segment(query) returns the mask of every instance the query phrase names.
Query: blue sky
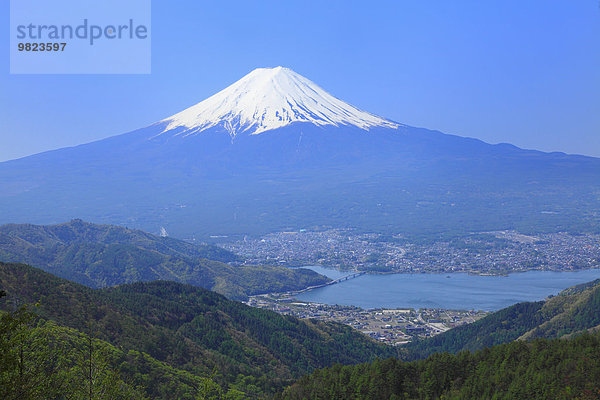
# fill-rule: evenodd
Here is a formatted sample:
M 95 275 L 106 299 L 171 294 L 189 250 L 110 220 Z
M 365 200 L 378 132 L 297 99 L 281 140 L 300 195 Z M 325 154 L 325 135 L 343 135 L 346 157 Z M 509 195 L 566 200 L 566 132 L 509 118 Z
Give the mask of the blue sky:
M 257 67 L 284 65 L 312 80 L 337 97 L 366 110 L 400 122 L 464 136 L 475 137 L 491 143 L 508 142 L 526 148 L 600 156 L 600 6 L 597 0 L 569 0 L 409 1 L 246 1 L 152 0 L 152 73 L 148 75 L 9 75 L 8 1 L 2 2 L 0 16 L 6 35 L 0 38 L 0 161 L 48 150 L 87 142 L 141 128 L 193 105 L 229 85 Z

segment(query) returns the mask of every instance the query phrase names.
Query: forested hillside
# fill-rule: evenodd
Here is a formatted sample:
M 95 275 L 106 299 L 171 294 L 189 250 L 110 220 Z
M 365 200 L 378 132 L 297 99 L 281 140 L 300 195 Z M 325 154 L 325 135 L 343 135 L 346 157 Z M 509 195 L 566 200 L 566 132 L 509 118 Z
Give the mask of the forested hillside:
M 238 260 L 237 256 L 216 246 L 196 245 L 172 238 L 155 236 L 147 233 L 118 226 L 89 224 L 78 219 L 68 223 L 50 226 L 22 225 L 13 224 L 0 226 L 0 261 L 26 263 L 61 277 L 95 288 L 99 288 L 140 281 L 169 280 L 186 283 L 216 291 L 233 299 L 242 300 L 253 294 L 303 289 L 308 286 L 326 283 L 329 279 L 310 270 L 268 266 L 235 266 L 224 263 Z
M 286 391 L 282 397 L 287 400 L 314 399 L 376 400 L 383 399 L 525 399 L 529 400 L 600 399 L 600 335 L 585 334 L 570 340 L 555 340 L 539 339 L 532 342 L 518 341 L 481 350 L 475 353 L 464 352 L 454 355 L 443 353 L 433 355 L 424 361 L 404 362 L 394 359 L 382 360 L 355 366 L 336 366 L 318 371 L 302 379 Z
M 557 338 L 578 333 L 600 325 L 600 279 L 592 282 L 567 289 L 546 301 L 519 303 L 491 314 L 482 319 L 471 324 L 462 326 L 431 338 L 410 343 L 405 348 L 404 358 L 411 360 L 423 358 L 437 352 L 447 352 L 456 353 L 463 350 L 469 350 L 473 351 L 519 339 L 548 338 Z
M 350 364 L 372 360 L 377 357 L 388 357 L 396 354 L 394 349 L 377 343 L 344 325 L 314 321 L 302 321 L 292 317 L 285 317 L 270 311 L 251 308 L 204 289 L 178 283 L 162 281 L 138 283 L 100 290 L 87 288 L 25 265 L 0 263 L 0 286 L 8 295 L 2 303 L 2 310 L 12 311 L 14 302 L 29 304 L 39 303 L 36 314 L 44 320 L 53 322 L 62 327 L 76 329 L 106 342 L 127 353 L 131 351 L 143 353 L 173 368 L 184 370 L 198 377 L 208 377 L 216 371 L 214 380 L 226 390 L 235 389 L 246 393 L 251 398 L 262 397 L 269 393 L 274 393 L 305 373 L 336 363 Z
M 41 319 L 35 315 L 35 307 L 23 306 L 12 312 L 0 311 L 0 398 L 8 400 L 89 399 L 107 399 L 120 400 L 157 398 L 164 399 L 218 399 L 239 400 L 247 398 L 244 394 L 233 389 L 226 391 L 209 376 L 200 376 L 175 368 L 144 353 L 134 350 L 125 351 L 106 342 L 95 339 L 77 330 L 58 325 L 54 321 Z

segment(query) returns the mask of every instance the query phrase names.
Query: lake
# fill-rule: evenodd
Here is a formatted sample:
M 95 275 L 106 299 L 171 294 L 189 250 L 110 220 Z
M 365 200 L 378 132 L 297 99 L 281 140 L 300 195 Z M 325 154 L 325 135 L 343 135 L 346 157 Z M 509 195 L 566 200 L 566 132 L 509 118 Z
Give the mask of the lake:
M 600 278 L 600 268 L 573 272 L 533 271 L 511 274 L 507 276 L 480 276 L 461 273 L 445 274 L 394 274 L 382 275 L 368 274 L 333 285 L 305 292 L 295 296 L 300 300 L 328 304 L 351 305 L 367 308 L 416 308 L 473 309 L 491 311 L 497 310 L 519 302 L 541 300 L 571 286 Z M 335 279 L 349 273 L 321 267 L 305 267 Z

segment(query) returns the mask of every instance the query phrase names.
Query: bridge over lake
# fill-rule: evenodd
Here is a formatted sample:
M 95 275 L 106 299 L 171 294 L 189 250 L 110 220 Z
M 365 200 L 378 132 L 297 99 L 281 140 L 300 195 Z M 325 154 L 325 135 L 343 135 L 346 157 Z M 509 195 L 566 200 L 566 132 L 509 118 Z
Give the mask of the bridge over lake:
M 367 272 L 356 272 L 349 274 L 333 280 L 323 284 L 308 287 L 302 290 L 294 292 L 293 294 L 297 294 L 305 292 L 311 290 L 336 284 L 345 281 L 352 279 L 365 274 Z

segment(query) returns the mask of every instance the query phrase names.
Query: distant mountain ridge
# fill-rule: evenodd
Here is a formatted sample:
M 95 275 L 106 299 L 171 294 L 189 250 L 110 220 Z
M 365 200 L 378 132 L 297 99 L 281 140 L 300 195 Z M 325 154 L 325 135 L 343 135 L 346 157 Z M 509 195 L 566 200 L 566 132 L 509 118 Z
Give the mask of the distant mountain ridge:
M 142 248 L 146 250 L 155 251 L 188 257 L 203 258 L 224 262 L 238 261 L 239 257 L 232 253 L 217 246 L 202 244 L 191 244 L 180 240 L 167 237 L 160 237 L 138 230 L 133 230 L 125 227 L 110 225 L 101 225 L 88 223 L 79 219 L 75 219 L 67 223 L 50 226 L 37 226 L 29 224 L 9 224 L 0 226 L 0 234 L 15 237 L 19 237 L 34 246 L 41 246 L 45 248 L 51 248 L 59 244 L 88 243 L 96 242 L 108 245 L 127 245 Z
M 597 232 L 600 225 L 600 159 L 520 149 L 508 144 L 491 145 L 481 141 L 403 125 L 360 110 L 326 93 L 312 82 L 289 69 L 258 69 L 214 96 L 178 114 L 138 130 L 80 146 L 52 151 L 0 164 L 0 222 L 52 224 L 76 218 L 143 229 L 155 233 L 163 226 L 174 237 L 207 240 L 212 236 L 242 236 L 325 226 L 391 234 L 428 235 L 511 229 L 523 232 Z
M 85 285 L 96 288 L 135 282 L 161 279 L 187 283 L 211 289 L 236 299 L 245 299 L 252 294 L 300 289 L 316 284 L 326 283 L 329 279 L 309 270 L 269 266 L 233 266 L 224 263 L 239 260 L 236 255 L 218 247 L 209 245 L 193 245 L 177 239 L 156 236 L 137 230 L 133 230 L 118 226 L 90 224 L 77 219 L 68 223 L 50 226 L 22 225 L 13 224 L 0 226 L 0 261 L 28 263 L 44 270 Z

